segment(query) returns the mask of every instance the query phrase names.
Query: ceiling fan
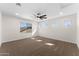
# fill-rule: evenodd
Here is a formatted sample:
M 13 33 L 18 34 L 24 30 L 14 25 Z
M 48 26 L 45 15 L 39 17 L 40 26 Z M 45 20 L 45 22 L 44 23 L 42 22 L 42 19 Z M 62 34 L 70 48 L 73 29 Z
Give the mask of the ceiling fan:
M 35 16 L 35 17 L 41 19 L 39 20 L 47 19 L 47 15 L 45 14 L 37 13 Z
M 21 7 L 22 6 L 21 3 L 16 3 L 17 6 Z
M 38 11 L 37 9 L 36 13 L 35 11 L 33 15 L 36 20 L 34 21 L 42 21 L 47 20 L 47 15 L 45 11 L 40 11 L 42 10 Z

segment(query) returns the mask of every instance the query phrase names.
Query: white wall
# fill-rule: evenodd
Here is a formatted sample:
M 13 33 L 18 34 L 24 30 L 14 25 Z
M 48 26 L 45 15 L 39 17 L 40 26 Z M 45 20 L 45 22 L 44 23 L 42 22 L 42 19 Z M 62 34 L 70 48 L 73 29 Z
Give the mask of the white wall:
M 79 48 L 79 11 L 77 14 L 77 44 Z
M 2 34 L 2 30 L 1 32 L 2 28 L 2 16 L 0 11 L 0 46 L 1 46 Z
M 77 19 L 76 17 L 77 21 L 76 20 L 77 29 L 76 27 L 77 32 L 76 37 L 77 35 L 77 42 L 76 42 L 79 48 L 79 3 L 77 3 L 75 4 L 63 9 L 62 12 L 63 10 L 64 15 L 67 14 L 65 15 L 75 13 L 77 14 Z
M 39 32 L 40 30 L 39 34 L 40 32 L 40 36 L 44 36 L 45 37 L 59 40 L 73 43 L 76 43 L 76 14 L 72 15 L 70 15 L 56 18 L 54 19 L 48 20 L 48 27 L 46 24 L 47 28 L 43 27 L 42 28 L 43 24 L 41 26 Z M 64 21 L 71 21 L 72 24 L 67 28 L 66 26 L 65 28 Z
M 33 36 L 32 35 L 32 33 L 21 33 L 20 30 L 20 22 L 24 20 L 22 20 L 16 17 L 3 13 L 2 16 L 2 42 L 5 42 L 12 41 L 25 38 Z
M 60 39 L 59 40 L 63 40 L 61 38 L 65 38 L 65 39 L 63 39 L 64 41 L 68 41 L 68 42 L 76 43 L 78 46 L 79 47 L 79 3 L 78 4 L 76 3 L 76 4 L 73 4 L 65 8 L 62 9 L 61 8 L 59 13 L 61 12 L 63 12 L 63 15 L 60 15 L 59 14 L 51 19 L 48 19 L 48 20 L 53 20 L 54 18 L 59 19 L 58 21 L 60 22 L 60 25 L 59 26 L 61 25 L 62 27 L 63 25 L 61 25 L 62 24 L 62 21 L 60 20 L 60 17 L 63 17 L 63 16 L 68 16 L 68 15 L 77 14 L 77 15 L 75 15 L 72 17 L 71 15 L 69 19 L 72 19 L 74 23 L 73 23 L 75 27 L 73 27 L 73 29 L 72 28 L 70 32 L 71 32 L 75 30 L 75 32 L 72 33 L 76 33 L 72 35 L 71 37 L 69 38 L 70 35 L 69 35 L 69 32 L 68 35 L 67 35 L 67 33 L 66 33 L 67 36 L 66 37 L 64 37 L 65 35 L 61 36 L 60 34 L 58 34 L 60 36 Z M 57 33 L 55 33 L 56 31 L 55 29 L 52 29 L 50 28 L 50 26 L 48 26 L 49 29 L 44 29 L 43 27 L 41 30 L 40 30 L 41 32 L 40 32 L 40 36 L 44 36 L 49 38 L 50 37 L 50 38 L 59 38 L 56 36 Z M 45 32 L 47 31 L 47 33 L 48 35 L 47 36 Z M 61 33 L 61 34 L 65 34 L 65 32 L 64 33 Z M 59 30 L 57 32 L 59 32 L 60 33 Z M 49 33 L 51 32 L 52 34 Z M 71 39 L 72 37 L 73 39 Z M 56 28 L 59 29 L 59 28 Z M 73 17 L 75 17 L 73 18 Z M 50 22 L 49 23 L 50 24 Z M 77 23 L 75 24 L 75 23 Z M 49 29 L 51 29 L 49 30 Z M 47 30 L 45 31 L 45 30 Z M 52 32 L 52 31 L 54 31 Z M 72 34 L 70 33 L 70 34 Z M 52 35 L 52 34 L 54 34 Z M 67 18 L 68 19 L 68 18 Z M 61 21 L 61 22 L 60 22 Z M 42 31 L 43 30 L 43 31 Z M 42 33 L 43 32 L 43 33 Z M 53 36 L 54 35 L 54 36 Z M 68 36 L 69 35 L 69 36 Z M 74 36 L 74 37 L 73 37 Z

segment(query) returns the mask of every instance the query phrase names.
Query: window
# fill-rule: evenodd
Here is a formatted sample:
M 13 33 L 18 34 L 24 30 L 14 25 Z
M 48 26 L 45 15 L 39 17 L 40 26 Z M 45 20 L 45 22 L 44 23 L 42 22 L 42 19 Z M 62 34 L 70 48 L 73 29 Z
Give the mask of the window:
M 31 24 L 27 22 L 20 22 L 20 32 L 24 32 L 29 33 L 27 32 L 32 32 L 32 24 Z
M 65 20 L 64 23 L 65 28 L 69 28 L 71 25 L 71 21 L 69 20 Z

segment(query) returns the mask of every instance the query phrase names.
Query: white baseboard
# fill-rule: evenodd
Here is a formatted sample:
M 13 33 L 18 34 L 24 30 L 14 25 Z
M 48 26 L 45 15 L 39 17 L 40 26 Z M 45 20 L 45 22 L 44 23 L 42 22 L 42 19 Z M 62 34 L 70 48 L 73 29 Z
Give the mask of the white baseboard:
M 44 37 L 57 40 L 58 39 L 63 39 L 61 38 L 49 37 L 42 35 L 39 36 Z M 77 44 L 77 42 L 72 42 L 65 40 L 58 40 L 60 41 L 69 42 L 70 43 Z
M 8 40 L 6 41 L 2 41 L 1 46 L 3 43 L 10 42 L 18 40 L 22 40 L 23 39 L 33 37 L 31 36 L 28 37 L 20 38 Z

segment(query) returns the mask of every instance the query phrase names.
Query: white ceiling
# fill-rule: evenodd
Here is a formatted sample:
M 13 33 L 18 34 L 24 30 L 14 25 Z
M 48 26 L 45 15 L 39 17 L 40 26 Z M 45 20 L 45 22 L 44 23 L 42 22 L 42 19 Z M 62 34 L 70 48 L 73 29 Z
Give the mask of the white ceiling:
M 21 3 L 22 7 L 20 7 L 16 6 L 16 3 L 0 3 L 0 11 L 8 13 L 14 15 L 16 15 L 17 12 L 19 15 L 17 15 L 23 18 L 29 19 L 33 19 L 33 13 L 38 10 L 45 11 L 46 12 L 48 17 L 51 17 L 52 15 L 52 17 L 56 15 L 60 12 L 60 7 L 64 7 L 72 4 L 67 4 L 69 3 L 65 4 L 67 3 L 60 4 L 62 3 Z
M 76 4 L 74 3 L 60 3 L 60 8 L 64 8 L 69 6 L 73 4 Z

